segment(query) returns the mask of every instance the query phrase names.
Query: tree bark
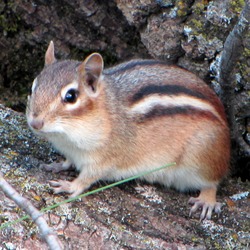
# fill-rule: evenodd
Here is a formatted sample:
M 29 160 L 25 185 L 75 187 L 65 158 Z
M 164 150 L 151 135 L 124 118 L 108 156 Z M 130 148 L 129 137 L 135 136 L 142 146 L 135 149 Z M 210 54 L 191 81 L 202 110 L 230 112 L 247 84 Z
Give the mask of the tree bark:
M 243 53 L 244 47 L 243 41 L 245 36 L 249 30 L 250 18 L 250 1 L 247 0 L 238 21 L 231 32 L 229 34 L 225 42 L 220 62 L 220 78 L 219 80 L 223 91 L 221 96 L 223 100 L 229 119 L 231 129 L 232 139 L 236 141 L 240 149 L 245 155 L 245 156 L 250 157 L 250 145 L 243 139 L 236 122 L 236 102 L 234 93 L 235 89 L 234 85 L 235 79 L 235 69 L 238 62 L 241 54 Z M 249 108 L 247 116 L 250 118 Z M 247 107 L 250 108 L 250 105 Z

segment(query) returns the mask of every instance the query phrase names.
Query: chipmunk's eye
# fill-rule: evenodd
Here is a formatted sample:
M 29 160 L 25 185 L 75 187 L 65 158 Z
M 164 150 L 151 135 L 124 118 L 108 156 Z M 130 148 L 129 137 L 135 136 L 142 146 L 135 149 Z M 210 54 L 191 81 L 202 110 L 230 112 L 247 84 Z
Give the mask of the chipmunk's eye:
M 78 95 L 78 91 L 74 89 L 69 89 L 65 95 L 64 100 L 65 103 L 75 103 L 77 99 Z

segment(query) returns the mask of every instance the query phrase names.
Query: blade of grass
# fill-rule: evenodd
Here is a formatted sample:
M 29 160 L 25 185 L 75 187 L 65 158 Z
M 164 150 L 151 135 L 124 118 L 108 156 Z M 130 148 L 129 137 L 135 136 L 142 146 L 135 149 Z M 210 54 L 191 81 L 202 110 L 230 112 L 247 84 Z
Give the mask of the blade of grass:
M 161 167 L 151 170 L 143 172 L 139 174 L 122 180 L 96 189 L 79 195 L 75 197 L 64 200 L 55 204 L 41 209 L 40 211 L 42 212 L 46 212 L 50 210 L 54 209 L 59 206 L 76 200 L 80 198 L 85 197 L 90 195 L 119 185 L 125 183 L 139 178 L 157 171 L 159 171 L 165 168 L 175 165 L 177 163 L 170 163 Z M 14 221 L 5 223 L 0 226 L 0 230 L 9 226 L 30 218 L 30 216 L 26 215 Z

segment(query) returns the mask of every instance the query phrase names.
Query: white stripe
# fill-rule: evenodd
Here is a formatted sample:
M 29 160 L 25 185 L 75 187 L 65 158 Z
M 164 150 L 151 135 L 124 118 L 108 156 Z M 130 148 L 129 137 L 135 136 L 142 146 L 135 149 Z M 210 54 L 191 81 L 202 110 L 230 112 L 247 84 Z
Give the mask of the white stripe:
M 32 84 L 32 89 L 31 90 L 33 94 L 34 92 L 34 91 L 37 85 L 37 78 L 35 78 Z
M 213 106 L 205 101 L 203 101 L 194 97 L 184 96 L 186 95 L 176 96 L 165 96 L 167 95 L 162 96 L 153 94 L 141 100 L 141 101 L 134 104 L 131 109 L 132 113 L 146 114 L 147 113 L 155 107 L 156 105 L 166 107 L 180 107 L 187 106 L 187 105 L 195 108 L 207 111 L 209 111 L 215 115 L 218 119 L 222 120 L 220 116 Z

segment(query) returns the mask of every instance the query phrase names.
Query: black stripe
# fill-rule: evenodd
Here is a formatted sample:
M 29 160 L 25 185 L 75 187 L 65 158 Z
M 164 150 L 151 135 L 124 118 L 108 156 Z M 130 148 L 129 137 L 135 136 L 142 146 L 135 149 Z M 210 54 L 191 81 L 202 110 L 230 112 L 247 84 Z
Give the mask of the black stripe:
M 157 117 L 167 116 L 171 116 L 172 117 L 178 115 L 186 115 L 191 117 L 194 116 L 202 116 L 208 118 L 206 119 L 214 120 L 218 120 L 218 118 L 211 112 L 212 111 L 199 109 L 189 105 L 184 105 L 186 106 L 176 106 L 170 107 L 156 106 L 151 110 L 148 112 L 144 114 L 138 115 L 137 122 L 140 123 L 151 120 Z
M 196 97 L 200 99 L 206 99 L 208 98 L 199 92 L 179 85 L 149 85 L 144 87 L 143 87 L 136 93 L 130 98 L 131 103 L 137 102 L 147 96 L 148 96 L 152 94 L 169 95 L 177 95 L 184 94 L 189 96 Z
M 112 68 L 110 68 L 104 71 L 104 72 L 106 75 L 110 75 L 123 72 L 124 71 L 129 70 L 137 66 L 142 66 L 159 65 L 170 65 L 167 63 L 162 61 L 150 60 L 132 60 L 130 62 L 118 65 Z

